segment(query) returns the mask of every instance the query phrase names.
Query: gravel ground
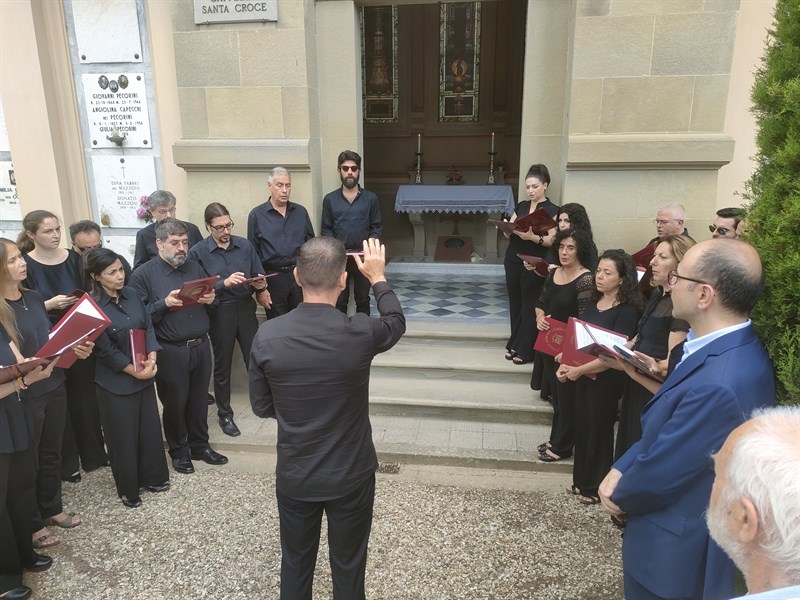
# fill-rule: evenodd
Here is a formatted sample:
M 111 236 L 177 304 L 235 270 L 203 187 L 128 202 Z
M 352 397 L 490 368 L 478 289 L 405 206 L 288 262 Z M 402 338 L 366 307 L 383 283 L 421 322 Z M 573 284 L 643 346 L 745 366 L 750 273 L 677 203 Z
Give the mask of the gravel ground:
M 379 475 L 367 573 L 367 592 L 370 599 L 525 599 L 616 600 L 622 598 L 620 536 L 597 507 L 585 507 L 564 492 L 481 489 L 400 480 L 394 475 Z M 142 493 L 144 507 L 134 510 L 124 508 L 114 494 L 110 468 L 87 474 L 79 485 L 64 484 L 65 507 L 81 512 L 84 522 L 78 529 L 62 531 L 63 542 L 49 552 L 57 561 L 46 573 L 26 575 L 25 583 L 34 588 L 34 599 L 144 599 L 222 598 L 227 599 L 278 598 L 280 550 L 273 475 L 220 468 L 199 470 L 191 476 L 172 474 L 172 490 L 161 494 Z M 326 543 L 322 541 L 318 563 L 314 598 L 332 598 Z

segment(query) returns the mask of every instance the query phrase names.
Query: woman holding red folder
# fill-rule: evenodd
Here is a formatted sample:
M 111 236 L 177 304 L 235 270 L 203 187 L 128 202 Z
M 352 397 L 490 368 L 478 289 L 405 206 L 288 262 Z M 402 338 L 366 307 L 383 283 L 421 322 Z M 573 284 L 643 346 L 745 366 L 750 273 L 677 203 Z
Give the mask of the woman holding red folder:
M 598 358 L 585 364 L 577 366 L 560 365 L 557 375 L 559 381 L 575 381 L 575 447 L 573 473 L 573 485 L 567 490 L 579 497 L 582 504 L 599 504 L 598 487 L 613 463 L 614 437 L 614 427 L 619 399 L 622 393 L 625 378 L 623 373 L 606 367 Z M 607 250 L 600 256 L 595 275 L 595 290 L 593 300 L 581 316 L 583 321 L 620 334 L 630 339 L 634 334 L 644 300 L 638 286 L 638 275 L 632 258 L 622 250 Z M 593 380 L 589 375 L 596 375 Z
M 95 379 L 101 419 L 107 442 L 112 470 L 118 494 L 124 506 L 134 508 L 141 506 L 140 487 L 154 493 L 167 491 L 170 485 L 154 388 L 157 352 L 161 348 L 156 339 L 150 316 L 136 291 L 124 286 L 125 274 L 121 257 L 109 249 L 98 248 L 88 251 L 84 256 L 87 283 L 92 287 L 91 295 L 112 322 L 96 341 L 97 364 Z M 143 340 L 145 347 L 137 347 Z
M 53 525 L 63 528 L 71 528 L 81 524 L 80 515 L 64 512 L 62 504 L 61 473 L 61 450 L 67 409 L 63 369 L 56 369 L 49 378 L 28 385 L 26 377 L 22 379 L 21 396 L 25 408 L 31 415 L 34 427 L 33 434 L 35 451 L 38 458 L 35 495 L 35 516 L 32 525 L 34 548 L 46 548 L 59 543 L 61 539 L 49 531 L 45 525 Z M 49 339 L 50 323 L 42 296 L 36 291 L 26 289 L 20 284 L 27 278 L 27 265 L 15 243 L 6 239 L 0 239 L 0 288 L 3 292 L 3 302 L 13 316 L 9 321 L 18 335 L 21 356 L 32 357 Z M 74 349 L 79 358 L 87 358 L 91 352 L 92 342 Z
M 534 354 L 533 347 L 536 337 L 535 317 L 534 308 L 544 282 L 543 277 L 525 269 L 523 261 L 516 255 L 523 254 L 544 258 L 555 236 L 555 227 L 542 235 L 535 234 L 530 227 L 527 231 L 515 230 L 511 235 L 507 235 L 509 242 L 504 261 L 505 274 L 509 304 L 511 327 L 511 335 L 507 343 L 505 358 L 519 365 L 532 362 Z M 528 200 L 518 204 L 512 217 L 511 223 L 542 208 L 553 218 L 558 209 L 545 195 L 550 181 L 550 173 L 544 164 L 533 164 L 526 175 L 525 184 Z

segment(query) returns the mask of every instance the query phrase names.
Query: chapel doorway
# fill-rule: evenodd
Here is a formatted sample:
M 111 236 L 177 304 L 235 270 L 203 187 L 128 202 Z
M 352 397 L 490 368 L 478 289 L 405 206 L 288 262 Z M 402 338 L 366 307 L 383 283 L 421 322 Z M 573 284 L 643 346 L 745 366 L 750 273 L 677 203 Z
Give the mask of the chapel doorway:
M 385 239 L 390 256 L 412 256 L 415 235 L 407 214 L 394 212 L 398 186 L 414 182 L 418 144 L 421 148 L 421 176 L 425 185 L 447 185 L 461 181 L 472 186 L 488 183 L 491 145 L 494 137 L 494 178 L 497 184 L 510 184 L 516 197 L 519 172 L 527 1 L 500 1 L 433 3 L 396 6 L 370 6 L 362 8 L 362 78 L 365 187 L 379 194 Z M 428 237 L 426 253 L 432 260 L 438 235 L 449 235 L 457 226 L 459 233 L 471 237 L 476 255 L 486 255 L 487 242 L 486 214 L 451 215 L 430 213 L 423 216 Z

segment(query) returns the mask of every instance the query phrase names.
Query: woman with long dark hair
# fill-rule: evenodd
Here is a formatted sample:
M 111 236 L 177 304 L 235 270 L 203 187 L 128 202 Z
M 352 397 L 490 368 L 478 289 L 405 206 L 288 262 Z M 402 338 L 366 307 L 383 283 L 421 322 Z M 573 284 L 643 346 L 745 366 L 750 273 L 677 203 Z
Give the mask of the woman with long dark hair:
M 47 210 L 38 210 L 28 213 L 23 220 L 23 230 L 16 242 L 27 264 L 27 277 L 25 286 L 40 293 L 44 299 L 51 325 L 55 325 L 58 321 L 79 298 L 71 293 L 83 287 L 83 267 L 81 257 L 75 251 L 60 247 L 61 237 L 61 225 L 57 216 Z M 76 482 L 81 480 L 80 465 L 86 472 L 108 465 L 108 459 L 104 446 L 93 382 L 94 376 L 94 357 L 84 361 L 76 361 L 66 372 L 67 411 L 63 437 L 61 478 L 65 481 Z
M 33 444 L 37 460 L 36 469 L 36 484 L 34 509 L 38 508 L 33 520 L 33 544 L 35 548 L 45 548 L 56 544 L 61 540 L 47 529 L 46 525 L 54 525 L 63 528 L 70 528 L 80 525 L 82 519 L 76 514 L 63 511 L 61 481 L 61 450 L 66 414 L 66 395 L 63 369 L 56 369 L 49 378 L 27 385 L 24 381 L 20 393 L 25 409 L 31 413 L 33 425 Z M 49 339 L 50 323 L 42 296 L 37 291 L 25 289 L 21 284 L 27 277 L 27 265 L 15 243 L 9 240 L 0 238 L 0 288 L 3 294 L 2 303 L 13 312 L 13 320 L 9 317 L 9 334 L 13 329 L 20 343 L 19 349 L 21 356 L 32 357 Z M 80 359 L 89 356 L 93 344 L 88 342 L 73 349 Z
M 96 341 L 97 364 L 95 379 L 101 418 L 108 446 L 112 471 L 118 494 L 124 506 L 134 508 L 141 506 L 140 487 L 153 492 L 167 491 L 170 485 L 155 394 L 154 379 L 157 369 L 157 351 L 161 348 L 156 339 L 149 313 L 135 290 L 124 286 L 125 272 L 120 256 L 109 249 L 97 248 L 89 251 L 84 255 L 87 287 L 91 286 L 91 295 L 112 322 Z M 143 361 L 133 356 L 132 339 L 140 330 L 144 337 Z
M 515 231 L 509 236 L 509 243 L 504 260 L 504 264 L 511 323 L 511 335 L 507 343 L 505 358 L 519 365 L 531 362 L 534 354 L 533 347 L 536 337 L 535 316 L 534 309 L 545 279 L 531 271 L 525 269 L 523 261 L 516 255 L 520 253 L 544 258 L 555 236 L 556 227 L 542 235 L 535 234 L 530 227 L 527 231 Z M 543 209 L 553 218 L 556 214 L 557 208 L 546 196 L 546 191 L 550 181 L 550 173 L 544 164 L 535 164 L 530 167 L 525 179 L 525 184 L 528 200 L 519 203 L 511 220 L 512 222 L 539 209 Z
M 559 381 L 575 380 L 575 448 L 572 486 L 567 490 L 579 497 L 583 504 L 595 504 L 599 502 L 598 487 L 613 463 L 614 443 L 614 424 L 616 420 L 619 399 L 622 393 L 625 379 L 624 373 L 608 368 L 597 359 L 580 366 L 561 365 L 557 374 Z M 607 250 L 600 256 L 595 275 L 595 290 L 593 300 L 582 315 L 582 320 L 620 334 L 630 339 L 634 334 L 644 300 L 638 286 L 638 275 L 631 256 L 621 250 Z M 594 380 L 588 375 L 596 375 Z
M 566 230 L 557 233 L 554 244 L 557 248 L 560 265 L 551 271 L 536 306 L 537 329 L 541 332 L 549 329 L 548 317 L 566 323 L 570 317 L 580 317 L 591 300 L 593 288 L 593 275 L 586 265 L 590 260 L 591 239 L 585 230 Z M 544 462 L 554 462 L 572 455 L 574 443 L 574 381 L 558 382 L 556 378 L 556 361 L 554 357 L 540 353 L 544 383 L 551 390 L 554 411 L 549 441 L 538 446 L 538 459 Z

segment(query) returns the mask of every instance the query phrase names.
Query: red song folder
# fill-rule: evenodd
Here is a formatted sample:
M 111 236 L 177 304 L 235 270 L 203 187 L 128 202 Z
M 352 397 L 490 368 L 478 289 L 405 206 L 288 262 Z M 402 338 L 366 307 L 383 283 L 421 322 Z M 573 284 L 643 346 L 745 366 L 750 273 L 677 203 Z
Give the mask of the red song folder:
M 652 244 L 649 244 L 635 253 L 631 255 L 635 266 L 642 267 L 646 270 L 649 266 L 650 263 L 655 253 L 656 242 Z
M 567 333 L 567 324 L 547 316 L 545 319 L 548 323 L 550 328 L 548 330 L 538 331 L 537 338 L 534 346 L 534 350 L 554 357 L 562 352 Z
M 212 276 L 184 282 L 181 287 L 176 297 L 184 303 L 179 307 L 172 307 L 177 310 L 199 304 L 199 299 L 215 289 L 215 283 L 219 280 L 220 276 Z
M 138 371 L 143 368 L 142 363 L 148 358 L 148 354 L 146 344 L 146 330 L 142 329 L 131 329 L 129 332 L 130 344 L 132 363 L 134 371 Z
M 614 346 L 624 346 L 628 340 L 626 336 L 620 334 L 577 319 L 574 320 L 575 345 L 580 352 L 596 356 L 607 356 L 613 358 L 620 356 L 618 352 L 614 349 Z
M 549 270 L 549 263 L 542 258 L 526 254 L 518 253 L 517 257 L 534 267 L 534 272 L 542 277 L 547 277 Z
M 77 360 L 77 356 L 72 352 L 68 352 L 72 347 L 86 341 L 94 341 L 106 327 L 110 324 L 110 320 L 88 294 L 84 294 L 57 323 L 50 332 L 48 342 L 36 353 L 35 358 L 45 358 L 55 356 L 62 356 L 56 366 L 62 368 L 69 368 Z
M 490 219 L 487 221 L 508 235 L 509 235 L 515 230 L 526 232 L 530 227 L 535 235 L 543 235 L 551 229 L 556 228 L 557 224 L 544 209 L 540 208 L 529 214 L 519 218 L 513 222 Z
M 53 361 L 56 357 L 49 357 L 45 358 L 38 358 L 23 362 L 6 366 L 0 366 L 0 384 L 7 383 L 26 375 L 39 366 L 45 367 Z

